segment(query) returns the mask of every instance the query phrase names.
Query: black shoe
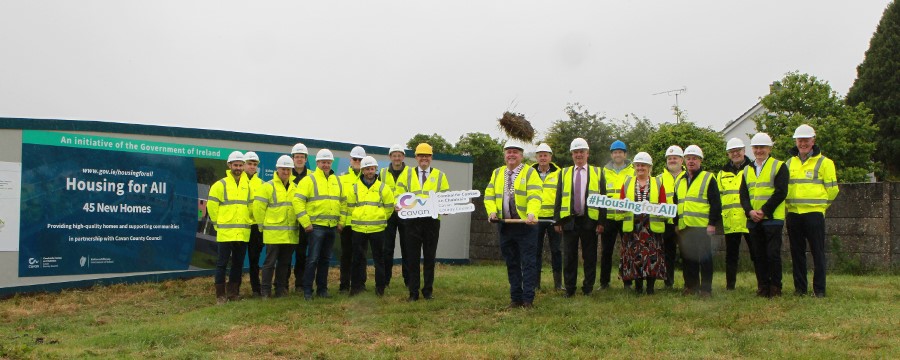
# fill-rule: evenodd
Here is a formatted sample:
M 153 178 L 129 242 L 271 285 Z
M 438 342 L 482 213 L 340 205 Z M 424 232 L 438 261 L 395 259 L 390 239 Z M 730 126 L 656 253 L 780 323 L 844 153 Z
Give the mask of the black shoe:
M 426 300 L 433 300 L 434 298 L 432 294 L 427 294 L 429 295 L 423 295 L 423 298 Z
M 380 297 L 384 295 L 384 287 L 376 287 L 375 294 Z
M 575 296 L 575 295 L 574 291 L 568 291 L 562 296 L 565 298 L 571 298 Z
M 534 308 L 534 306 L 532 302 L 525 302 L 520 306 L 524 309 L 529 310 Z
M 799 291 L 795 291 L 794 294 L 796 296 L 802 297 L 807 295 L 807 293 L 805 292 Z
M 407 299 L 406 301 L 409 302 L 413 302 L 418 301 L 418 296 L 412 295 L 410 295 Z
M 305 294 L 304 295 L 304 300 L 309 301 L 313 300 L 313 295 L 311 293 L 307 293 Z
M 605 290 L 609 288 L 609 284 L 601 284 L 598 289 L 599 290 Z
M 825 293 L 823 292 L 816 292 L 815 295 L 816 298 L 823 298 L 825 297 Z
M 331 297 L 327 290 L 325 291 L 324 291 L 317 293 L 317 296 L 321 298 L 329 298 Z
M 357 295 L 363 292 L 363 290 L 361 289 L 351 289 L 349 292 L 349 296 L 352 297 Z
M 509 303 L 509 305 L 505 308 L 508 309 L 512 309 L 519 308 L 523 306 L 523 303 L 514 301 L 513 301 Z

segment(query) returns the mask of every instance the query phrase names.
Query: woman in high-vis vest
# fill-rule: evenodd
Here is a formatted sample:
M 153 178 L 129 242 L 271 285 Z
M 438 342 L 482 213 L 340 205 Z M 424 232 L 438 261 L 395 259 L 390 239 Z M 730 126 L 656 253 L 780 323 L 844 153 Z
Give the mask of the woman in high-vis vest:
M 647 284 L 646 291 L 648 295 L 654 294 L 655 279 L 667 279 L 667 269 L 662 242 L 662 235 L 665 230 L 666 218 L 648 214 L 636 214 L 632 212 L 625 212 L 623 220 L 623 245 L 621 249 L 621 256 L 620 275 L 623 281 L 633 280 L 636 293 L 643 293 L 643 284 L 645 279 Z M 626 199 L 639 203 L 647 201 L 653 204 L 667 203 L 666 191 L 662 183 L 649 175 L 652 164 L 652 157 L 647 152 L 638 152 L 633 161 L 636 176 L 626 176 L 620 191 L 620 199 Z

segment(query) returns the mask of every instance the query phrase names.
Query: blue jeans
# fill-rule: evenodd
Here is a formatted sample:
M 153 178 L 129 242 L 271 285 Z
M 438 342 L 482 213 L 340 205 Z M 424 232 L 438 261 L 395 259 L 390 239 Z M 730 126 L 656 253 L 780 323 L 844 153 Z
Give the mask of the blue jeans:
M 232 241 L 228 242 L 217 242 L 217 249 L 218 255 L 216 265 L 215 284 L 225 284 L 226 270 L 230 261 L 231 265 L 230 271 L 228 271 L 228 282 L 233 283 L 240 284 L 242 276 L 246 247 L 247 243 L 242 241 Z
M 522 224 L 498 224 L 501 252 L 506 262 L 508 278 L 510 286 L 510 297 L 512 302 L 521 303 L 530 303 L 534 301 L 537 269 L 536 264 L 537 234 L 538 226 Z
M 327 282 L 328 272 L 332 255 L 332 251 L 335 239 L 335 228 L 316 225 L 313 225 L 313 231 L 308 234 L 308 254 L 304 274 L 303 286 L 305 295 L 312 295 L 312 289 L 313 281 L 315 278 L 318 295 L 327 292 Z

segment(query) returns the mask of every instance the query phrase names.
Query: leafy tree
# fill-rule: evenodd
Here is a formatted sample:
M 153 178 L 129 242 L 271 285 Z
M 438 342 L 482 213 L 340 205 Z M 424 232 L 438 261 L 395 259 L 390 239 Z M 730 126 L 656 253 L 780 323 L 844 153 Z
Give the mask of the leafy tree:
M 454 148 L 454 153 L 464 155 L 470 155 L 473 159 L 473 173 L 472 188 L 484 191 L 490 179 L 492 171 L 498 167 L 503 166 L 504 162 L 503 150 L 504 142 L 498 138 L 493 138 L 489 135 L 484 133 L 477 132 L 473 133 L 468 133 L 460 137 Z
M 689 145 L 697 145 L 704 151 L 703 169 L 716 173 L 727 160 L 724 141 L 721 134 L 707 127 L 699 127 L 689 120 L 683 119 L 678 123 L 662 123 L 657 130 L 649 135 L 645 142 L 639 150 L 648 152 L 653 160 L 653 174 L 658 174 L 665 170 L 666 166 L 665 157 L 665 151 L 672 145 L 678 145 L 684 149 Z
M 553 162 L 562 167 L 573 165 L 569 149 L 572 139 L 580 137 L 586 140 L 591 150 L 590 163 L 596 165 L 603 163 L 609 158 L 607 149 L 613 141 L 614 127 L 604 122 L 605 117 L 597 113 L 591 113 L 580 104 L 576 103 L 567 105 L 565 109 L 568 119 L 556 120 L 547 131 L 543 140 L 553 149 Z
M 870 41 L 870 46 L 863 61 L 857 68 L 857 78 L 847 94 L 846 100 L 849 105 L 854 106 L 864 102 L 872 111 L 874 121 L 880 129 L 874 158 L 883 164 L 888 175 L 894 178 L 900 177 L 900 165 L 897 160 L 900 156 L 900 139 L 897 135 L 900 131 L 900 60 L 900 5 L 895 1 L 888 5 L 875 32 Z
M 451 154 L 455 154 L 453 147 L 447 140 L 440 135 L 436 133 L 429 135 L 419 133 L 413 136 L 406 144 L 407 148 L 414 150 L 418 144 L 425 142 L 432 146 L 434 153 Z
M 773 83 L 768 94 L 761 99 L 761 103 L 770 112 L 758 115 L 755 119 L 757 130 L 767 132 L 774 140 L 773 156 L 780 159 L 788 159 L 788 150 L 796 146 L 792 136 L 794 131 L 799 124 L 807 123 L 816 130 L 816 141 L 823 153 L 835 162 L 838 182 L 858 182 L 866 180 L 866 174 L 874 170 L 876 164 L 871 160 L 876 146 L 875 138 L 878 128 L 872 121 L 872 114 L 866 105 L 861 103 L 850 107 L 828 84 L 811 75 L 791 71 L 782 79 Z

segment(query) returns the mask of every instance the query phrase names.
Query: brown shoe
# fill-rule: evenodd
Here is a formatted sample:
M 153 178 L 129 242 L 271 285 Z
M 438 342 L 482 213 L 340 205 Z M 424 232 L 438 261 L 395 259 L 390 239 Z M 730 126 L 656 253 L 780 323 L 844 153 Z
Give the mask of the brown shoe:
M 521 306 L 523 309 L 530 310 L 534 308 L 534 306 L 532 302 L 524 302 Z
M 514 302 L 510 302 L 506 309 L 513 309 L 523 307 L 523 304 L 524 303 L 512 301 Z
M 226 287 L 226 291 L 228 300 L 231 301 L 236 301 L 240 300 L 240 283 L 228 283 Z

